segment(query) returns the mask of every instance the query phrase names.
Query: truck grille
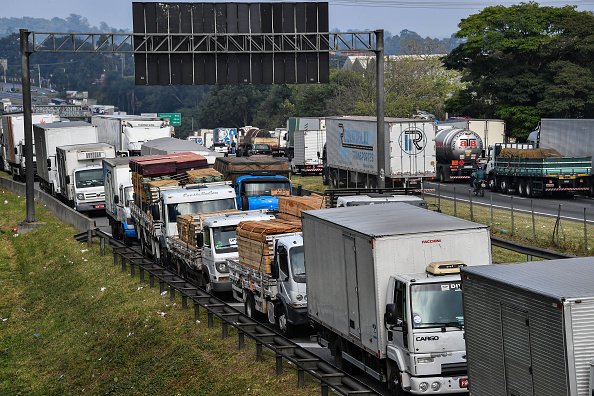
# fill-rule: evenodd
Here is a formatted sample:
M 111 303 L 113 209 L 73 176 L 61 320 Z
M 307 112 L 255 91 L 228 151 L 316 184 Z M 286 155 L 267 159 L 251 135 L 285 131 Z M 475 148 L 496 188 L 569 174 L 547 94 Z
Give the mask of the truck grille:
M 101 193 L 85 193 L 84 195 L 86 200 L 87 199 L 103 198 L 105 197 L 105 193 L 103 192 L 99 192 Z
M 442 364 L 441 367 L 441 374 L 444 375 L 451 375 L 462 374 L 462 375 L 467 373 L 467 363 L 465 362 L 462 362 L 458 363 L 452 363 Z

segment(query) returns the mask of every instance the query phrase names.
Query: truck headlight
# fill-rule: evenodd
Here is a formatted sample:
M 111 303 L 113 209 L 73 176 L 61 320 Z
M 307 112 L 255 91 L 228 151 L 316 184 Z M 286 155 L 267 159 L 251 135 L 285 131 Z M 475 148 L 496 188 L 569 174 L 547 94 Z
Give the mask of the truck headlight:
M 426 382 L 422 382 L 419 384 L 419 388 L 422 392 L 426 392 L 429 388 L 429 384 Z
M 436 381 L 431 384 L 431 390 L 434 391 L 438 391 L 440 389 L 441 385 L 441 383 Z
M 216 262 L 215 265 L 216 270 L 221 273 L 228 273 L 229 271 L 226 262 Z
M 298 295 L 297 293 L 296 298 L 298 301 L 302 301 L 304 299 L 303 295 L 299 294 Z
M 83 193 L 78 193 L 77 195 L 76 193 L 76 198 L 79 200 L 84 200 L 85 198 Z
M 434 362 L 434 358 L 432 357 L 419 357 L 415 360 L 417 360 L 417 363 L 432 363 Z

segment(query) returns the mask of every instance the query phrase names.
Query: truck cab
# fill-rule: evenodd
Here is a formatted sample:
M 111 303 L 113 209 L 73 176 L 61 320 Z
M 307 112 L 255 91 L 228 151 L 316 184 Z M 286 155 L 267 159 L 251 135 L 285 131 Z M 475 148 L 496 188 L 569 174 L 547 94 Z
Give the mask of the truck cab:
M 236 178 L 235 183 L 235 190 L 237 203 L 237 207 L 241 210 L 248 210 L 265 209 L 270 211 L 274 211 L 278 210 L 278 196 L 283 195 L 290 195 L 292 191 L 291 181 L 286 177 L 275 175 L 266 176 L 244 175 Z
M 236 230 L 237 224 L 242 221 L 250 221 L 269 220 L 275 218 L 271 215 L 267 214 L 263 211 L 256 211 L 252 212 L 237 212 L 218 215 L 206 218 L 203 223 L 202 238 L 202 269 L 203 277 L 208 278 L 208 282 L 203 282 L 207 291 L 224 292 L 231 291 L 231 285 L 229 279 L 229 270 L 226 263 L 228 259 L 238 259 L 237 235 Z
M 78 211 L 82 212 L 87 211 L 101 210 L 105 209 L 105 193 L 103 169 L 101 165 L 91 165 L 81 168 L 74 169 L 73 174 L 73 184 L 69 187 L 73 188 L 74 204 L 74 208 Z
M 385 318 L 385 324 L 387 331 L 387 357 L 398 364 L 399 373 L 394 373 L 392 379 L 398 387 L 413 394 L 436 394 L 466 392 L 468 387 L 467 367 L 464 334 L 464 320 L 461 281 L 459 271 L 464 264 L 458 261 L 430 263 L 426 273 L 392 276 L 389 281 Z
M 501 150 L 505 148 L 526 149 L 533 149 L 535 145 L 528 143 L 497 143 L 488 146 L 487 151 L 486 162 L 486 171 L 488 178 L 489 188 L 494 190 L 494 183 L 495 179 L 494 174 L 496 157 L 500 154 Z

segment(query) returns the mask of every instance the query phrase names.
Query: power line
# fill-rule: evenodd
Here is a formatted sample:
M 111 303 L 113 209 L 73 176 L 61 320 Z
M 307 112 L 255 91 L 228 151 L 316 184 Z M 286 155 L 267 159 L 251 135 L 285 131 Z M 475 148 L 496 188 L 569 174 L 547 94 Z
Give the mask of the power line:
M 330 5 L 341 6 L 355 7 L 359 6 L 372 7 L 401 8 L 410 8 L 425 9 L 429 8 L 436 9 L 479 9 L 490 6 L 502 5 L 505 6 L 519 5 L 518 1 L 496 3 L 487 1 L 449 1 L 445 2 L 433 0 L 404 1 L 396 0 L 330 0 Z M 594 5 L 594 1 L 587 0 L 577 1 L 549 0 L 551 1 L 543 1 L 539 2 L 539 6 L 563 6 L 567 5 L 574 6 Z

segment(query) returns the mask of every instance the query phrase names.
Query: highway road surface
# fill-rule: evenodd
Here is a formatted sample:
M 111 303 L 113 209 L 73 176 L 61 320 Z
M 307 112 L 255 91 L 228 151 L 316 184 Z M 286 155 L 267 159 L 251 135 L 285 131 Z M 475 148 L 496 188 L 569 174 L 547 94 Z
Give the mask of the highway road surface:
M 584 217 L 584 208 L 586 208 L 586 218 L 589 223 L 594 223 L 594 199 L 586 196 L 577 195 L 572 198 L 554 198 L 546 197 L 530 198 L 520 197 L 516 195 L 506 195 L 499 192 L 492 192 L 487 189 L 484 197 L 477 197 L 472 195 L 473 202 L 488 205 L 493 204 L 495 208 L 501 208 L 510 209 L 513 202 L 514 210 L 530 213 L 531 209 L 531 202 L 536 214 L 548 216 L 557 216 L 559 205 L 561 205 L 561 217 L 568 220 L 583 221 Z M 469 202 L 469 191 L 472 188 L 466 183 L 448 183 L 428 182 L 424 185 L 430 189 L 435 189 L 435 191 L 426 195 L 436 196 L 439 194 L 444 198 L 453 198 L 456 196 L 457 201 Z

